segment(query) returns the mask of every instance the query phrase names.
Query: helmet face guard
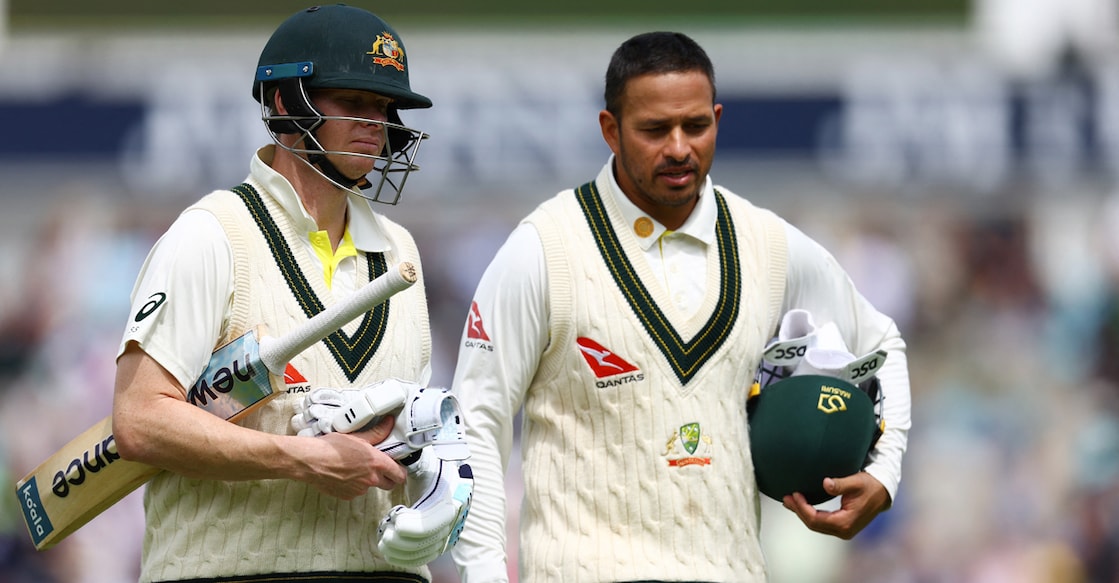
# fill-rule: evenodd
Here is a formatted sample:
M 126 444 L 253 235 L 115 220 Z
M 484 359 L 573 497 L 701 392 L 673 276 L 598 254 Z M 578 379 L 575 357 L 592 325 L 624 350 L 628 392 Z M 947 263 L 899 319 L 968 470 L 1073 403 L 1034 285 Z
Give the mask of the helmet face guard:
M 277 146 L 293 153 L 313 170 L 340 189 L 352 191 L 356 185 L 360 190 L 355 192 L 368 200 L 393 205 L 398 203 L 409 174 L 420 169 L 415 160 L 422 141 L 430 137 L 426 133 L 403 125 L 395 108 L 390 108 L 387 121 L 356 117 L 323 115 L 315 108 L 302 79 L 281 81 L 278 90 L 288 111 L 286 115 L 277 114 L 265 98 L 261 103 L 261 117 Z M 355 122 L 379 127 L 383 137 L 384 149 L 380 155 L 328 149 L 317 139 L 316 131 L 327 121 Z M 355 180 L 341 174 L 329 160 L 327 155 L 343 155 L 374 160 L 373 170 L 367 175 Z M 295 134 L 299 137 L 290 146 L 280 139 L 280 134 Z
M 276 145 L 294 154 L 335 186 L 351 191 L 356 186 L 369 193 L 354 191 L 372 201 L 396 205 L 409 174 L 420 169 L 415 160 L 419 147 L 429 134 L 404 126 L 398 110 L 431 107 L 431 99 L 410 90 L 406 54 L 400 37 L 381 19 L 368 11 L 339 4 L 309 8 L 290 17 L 274 32 L 261 54 L 253 87 L 254 98 L 261 104 L 262 118 Z M 391 99 L 387 121 L 350 117 L 324 116 L 314 106 L 309 93 L 316 89 L 346 89 L 368 91 Z M 316 136 L 316 131 L 327 121 L 354 122 L 378 126 L 383 133 L 385 148 L 379 155 L 325 149 Z M 342 175 L 326 156 L 343 155 L 375 160 L 370 175 L 355 180 Z M 279 116 L 274 105 L 274 92 L 278 92 L 287 111 Z M 299 137 L 289 146 L 280 141 L 280 134 L 295 134 Z

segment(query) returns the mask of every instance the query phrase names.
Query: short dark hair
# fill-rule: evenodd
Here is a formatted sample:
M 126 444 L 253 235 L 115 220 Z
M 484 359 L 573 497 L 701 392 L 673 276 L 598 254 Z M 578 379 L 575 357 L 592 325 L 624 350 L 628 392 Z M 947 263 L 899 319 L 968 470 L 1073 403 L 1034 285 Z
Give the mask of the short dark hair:
M 621 101 L 626 85 L 633 78 L 648 74 L 660 74 L 677 72 L 700 71 L 706 75 L 711 83 L 713 95 L 715 90 L 715 77 L 713 64 L 702 47 L 684 33 L 658 31 L 639 34 L 631 38 L 618 47 L 611 58 L 605 77 L 605 109 L 616 117 L 620 115 Z

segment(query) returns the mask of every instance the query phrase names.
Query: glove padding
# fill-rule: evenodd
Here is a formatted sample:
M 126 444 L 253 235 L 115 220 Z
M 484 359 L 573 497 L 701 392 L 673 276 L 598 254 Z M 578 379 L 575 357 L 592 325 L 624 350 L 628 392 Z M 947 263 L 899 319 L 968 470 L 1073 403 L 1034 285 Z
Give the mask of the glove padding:
M 778 335 L 766 345 L 749 396 L 755 396 L 767 386 L 791 376 L 814 374 L 834 377 L 858 385 L 875 377 L 885 360 L 887 352 L 880 350 L 858 357 L 850 352 L 837 327 L 833 322 L 817 326 L 811 313 L 802 309 L 792 309 L 784 315 L 778 329 Z
M 884 428 L 882 396 L 877 374 L 886 360 L 887 352 L 883 350 L 876 350 L 858 358 L 850 352 L 836 324 L 832 322 L 817 326 L 810 311 L 802 309 L 792 309 L 784 315 L 778 329 L 778 335 L 767 344 L 748 395 L 748 411 L 753 407 L 760 392 L 770 385 L 792 376 L 809 375 L 819 375 L 837 378 L 855 385 L 868 394 L 874 406 L 879 428 L 875 441 Z
M 841 336 L 837 326 L 830 322 L 816 329 L 814 344 L 806 350 L 804 356 L 793 368 L 791 376 L 814 374 L 838 378 L 855 385 L 860 385 L 874 378 L 886 360 L 887 354 L 884 350 L 878 350 L 859 357 L 851 353 Z
M 429 563 L 455 545 L 463 528 L 472 501 L 473 477 L 469 464 L 440 459 L 432 448 L 422 449 L 418 460 L 408 466 L 408 477 L 405 488 L 412 505 L 408 507 L 401 505 L 394 507 L 382 521 L 378 530 L 378 548 L 387 561 L 399 567 L 415 567 Z
M 420 388 L 417 384 L 397 379 L 388 379 L 355 389 L 319 388 L 310 393 L 296 406 L 296 413 L 290 421 L 298 435 L 315 437 L 334 432 L 353 432 L 376 423 L 382 416 L 401 410 L 411 390 Z
M 376 446 L 399 461 L 430 445 L 438 459 L 461 462 L 470 456 L 465 437 L 465 428 L 457 399 L 449 389 L 436 387 L 415 387 L 409 392 L 402 409 L 397 415 L 394 427 L 388 438 Z
M 331 432 L 350 433 L 359 431 L 374 424 L 387 414 L 396 414 L 393 430 L 387 438 L 375 446 L 398 461 L 432 444 L 437 456 L 446 460 L 464 460 L 469 456 L 461 414 L 457 400 L 448 388 L 423 387 L 418 384 L 398 379 L 387 379 L 359 389 L 319 388 L 303 399 L 291 421 L 293 427 L 301 436 L 320 436 Z
M 817 328 L 810 312 L 802 309 L 792 309 L 783 316 L 779 325 L 777 335 L 765 347 L 750 392 L 750 398 L 758 395 L 761 390 L 772 384 L 789 377 L 806 355 L 808 350 L 816 344 Z

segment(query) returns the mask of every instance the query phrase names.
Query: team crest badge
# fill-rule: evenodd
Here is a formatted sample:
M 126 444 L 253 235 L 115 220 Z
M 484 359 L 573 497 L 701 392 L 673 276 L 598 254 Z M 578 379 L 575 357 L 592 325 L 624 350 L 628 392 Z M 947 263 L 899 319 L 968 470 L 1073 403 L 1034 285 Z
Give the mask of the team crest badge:
M 680 427 L 679 432 L 681 444 L 689 454 L 694 454 L 698 446 L 700 437 L 700 427 L 699 423 L 691 423 Z
M 378 35 L 372 46 L 372 49 L 365 54 L 373 55 L 373 62 L 379 65 L 392 67 L 400 71 L 404 71 L 404 53 L 399 43 L 392 34 L 386 31 Z
M 681 467 L 691 465 L 711 465 L 711 459 L 709 454 L 713 439 L 708 435 L 703 434 L 700 424 L 696 421 L 682 426 L 668 438 L 664 454 L 670 467 Z

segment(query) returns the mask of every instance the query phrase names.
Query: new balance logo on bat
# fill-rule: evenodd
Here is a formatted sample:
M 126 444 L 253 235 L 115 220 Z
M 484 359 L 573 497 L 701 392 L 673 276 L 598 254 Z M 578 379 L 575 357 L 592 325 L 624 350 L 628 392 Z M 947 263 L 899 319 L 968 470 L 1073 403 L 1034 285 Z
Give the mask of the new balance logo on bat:
M 89 450 L 83 453 L 81 458 L 73 458 L 64 470 L 60 470 L 55 473 L 52 490 L 58 497 L 63 498 L 68 495 L 71 485 L 78 486 L 85 482 L 87 472 L 96 473 L 121 457 L 117 452 L 113 435 L 109 435 L 106 439 L 96 444 Z
M 217 399 L 217 393 L 228 393 L 233 390 L 237 382 L 248 382 L 255 376 L 256 372 L 250 360 L 250 355 L 246 353 L 242 361 L 234 360 L 231 366 L 218 368 L 209 379 L 205 378 L 200 379 L 188 390 L 187 399 L 193 405 L 204 407 L 209 401 Z

